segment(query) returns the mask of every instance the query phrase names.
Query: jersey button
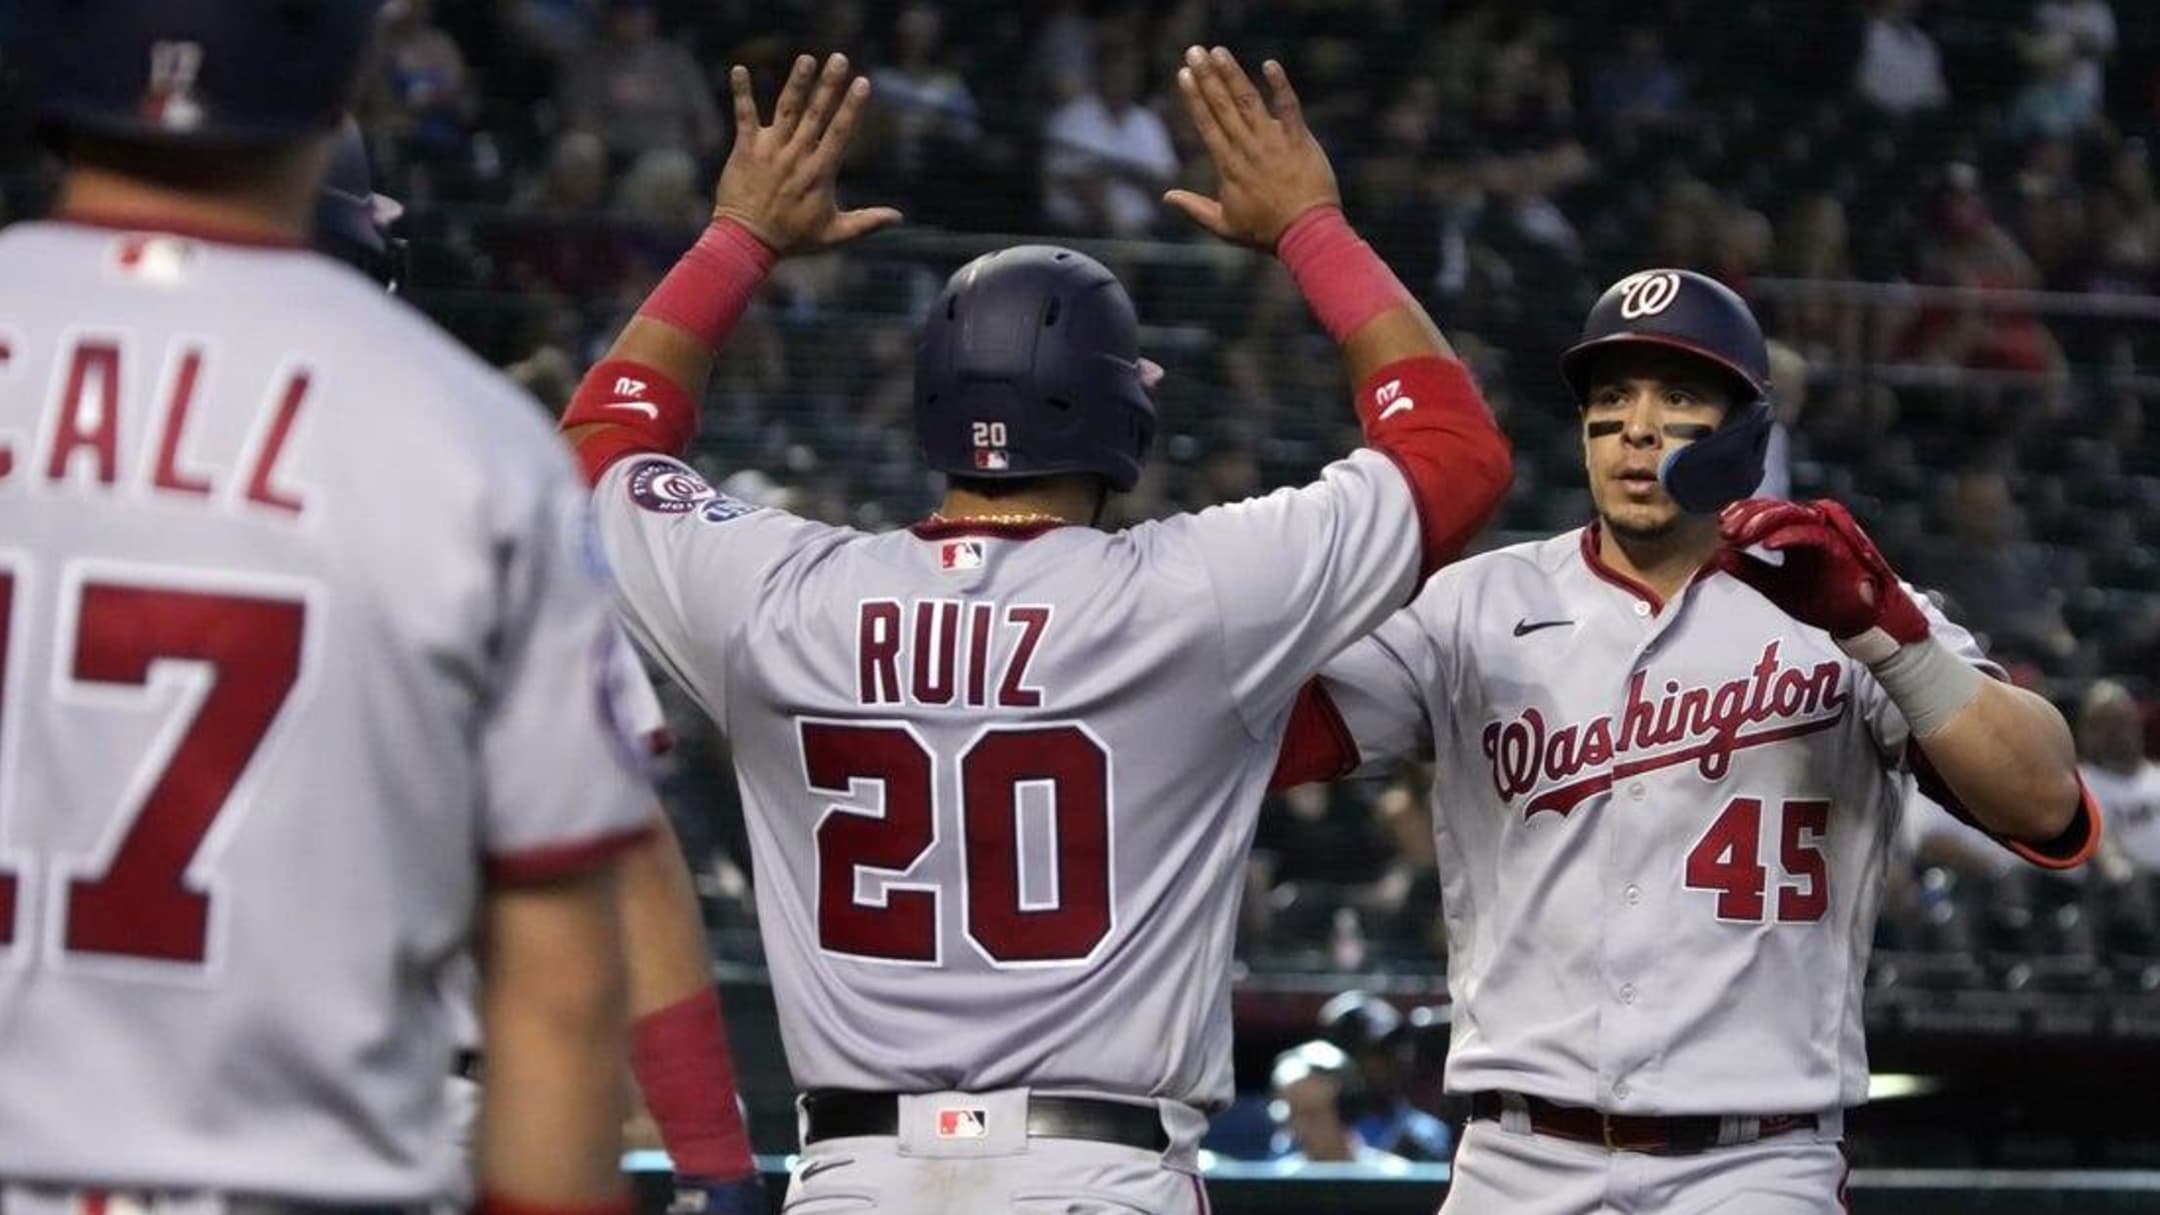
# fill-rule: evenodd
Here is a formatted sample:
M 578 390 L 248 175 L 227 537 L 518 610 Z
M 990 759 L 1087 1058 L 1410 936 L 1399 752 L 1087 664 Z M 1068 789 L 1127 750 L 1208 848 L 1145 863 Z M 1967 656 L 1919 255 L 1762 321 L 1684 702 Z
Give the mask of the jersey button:
M 1625 1100 L 1631 1091 L 1629 1087 L 1624 1081 L 1615 1083 L 1612 1088 L 1612 1092 L 1614 1097 L 1619 1100 Z
M 1632 983 L 1625 983 L 1618 990 L 1619 1000 L 1624 1004 L 1631 1004 L 1635 1001 L 1636 989 Z M 1616 1095 L 1619 1089 L 1616 1087 Z
M 1631 906 L 1640 905 L 1642 894 L 1640 887 L 1634 884 L 1629 884 L 1624 891 L 1624 897 L 1627 904 Z
M 1639 617 L 1647 617 L 1650 613 L 1650 606 L 1646 602 L 1638 601 L 1633 604 L 1633 613 Z
M 1633 782 L 1628 786 L 1627 791 L 1631 799 L 1638 801 L 1644 800 L 1645 788 L 1641 782 Z

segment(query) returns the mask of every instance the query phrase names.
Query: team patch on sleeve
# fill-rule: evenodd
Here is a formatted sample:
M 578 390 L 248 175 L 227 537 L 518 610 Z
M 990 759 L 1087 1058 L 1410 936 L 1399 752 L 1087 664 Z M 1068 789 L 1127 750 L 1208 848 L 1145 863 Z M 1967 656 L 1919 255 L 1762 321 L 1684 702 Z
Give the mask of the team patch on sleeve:
M 648 459 L 633 467 L 628 474 L 627 486 L 630 499 L 642 509 L 662 514 L 682 514 L 719 497 L 718 492 L 696 472 L 683 464 L 668 459 Z

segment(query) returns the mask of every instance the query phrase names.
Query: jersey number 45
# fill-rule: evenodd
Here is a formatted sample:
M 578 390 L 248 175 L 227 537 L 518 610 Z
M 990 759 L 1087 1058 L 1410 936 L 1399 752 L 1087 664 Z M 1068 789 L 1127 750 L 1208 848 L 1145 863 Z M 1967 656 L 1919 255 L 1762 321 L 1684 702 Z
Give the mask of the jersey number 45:
M 1069 966 L 1086 962 L 1112 931 L 1111 759 L 1107 748 L 1082 724 L 1063 723 L 986 728 L 952 760 L 959 805 L 960 895 L 966 940 L 994 966 Z M 835 797 L 816 826 L 818 942 L 824 950 L 867 960 L 940 966 L 940 904 L 947 892 L 937 885 L 905 880 L 939 844 L 941 832 L 934 777 L 938 758 L 909 724 L 804 720 L 799 723 L 804 774 L 811 791 Z M 1037 786 L 1049 801 L 1050 878 L 1029 892 L 1022 882 L 1022 789 Z M 857 887 L 865 873 L 886 876 L 882 890 L 865 899 Z M 864 784 L 881 789 L 882 811 L 863 806 Z

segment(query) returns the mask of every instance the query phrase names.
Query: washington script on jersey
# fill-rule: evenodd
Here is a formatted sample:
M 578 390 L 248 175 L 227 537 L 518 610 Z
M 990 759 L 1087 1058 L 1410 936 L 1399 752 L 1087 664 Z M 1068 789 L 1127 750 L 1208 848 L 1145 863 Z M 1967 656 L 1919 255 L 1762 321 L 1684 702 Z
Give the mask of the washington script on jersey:
M 1540 789 L 1524 806 L 1525 819 L 1547 809 L 1564 816 L 1588 798 L 1609 789 L 1616 780 L 1692 761 L 1706 780 L 1721 779 L 1735 751 L 1772 744 L 1827 729 L 1843 718 L 1849 702 L 1842 663 L 1827 660 L 1809 668 L 1781 663 L 1779 640 L 1767 643 L 1750 674 L 1710 688 L 1666 680 L 1662 697 L 1653 701 L 1645 696 L 1646 671 L 1633 674 L 1617 732 L 1611 715 L 1549 731 L 1542 713 L 1531 707 L 1513 721 L 1488 723 L 1481 739 L 1499 797 L 1509 801 Z M 1744 727 L 1774 722 L 1781 723 L 1743 734 Z

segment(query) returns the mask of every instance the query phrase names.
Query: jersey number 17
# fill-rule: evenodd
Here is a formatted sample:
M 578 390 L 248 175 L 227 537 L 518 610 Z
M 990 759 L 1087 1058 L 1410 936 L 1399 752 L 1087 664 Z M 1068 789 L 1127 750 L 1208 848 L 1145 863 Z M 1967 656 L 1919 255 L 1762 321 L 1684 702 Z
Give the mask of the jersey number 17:
M 64 953 L 201 965 L 210 957 L 211 898 L 194 868 L 205 841 L 301 675 L 307 604 L 301 599 L 187 586 L 64 578 L 59 634 L 64 665 L 52 687 L 66 701 L 112 704 L 116 709 L 155 694 L 165 663 L 182 664 L 208 670 L 199 695 L 179 695 L 194 711 L 184 725 L 160 733 L 161 768 L 145 766 L 130 785 L 132 806 L 100 838 L 98 873 L 78 871 L 53 889 L 57 930 L 48 935 Z M 0 564 L 0 796 L 15 795 L 12 748 L 22 744 L 24 687 L 33 683 L 17 658 L 28 604 L 26 564 Z M 17 942 L 27 892 L 36 889 L 19 868 L 0 863 L 0 955 Z M 7 849 L 5 805 L 0 805 L 0 861 L 20 865 L 24 857 Z M 100 743 L 95 736 L 71 742 L 94 752 Z

